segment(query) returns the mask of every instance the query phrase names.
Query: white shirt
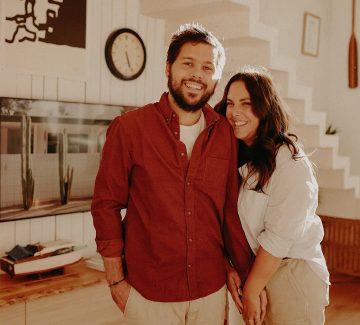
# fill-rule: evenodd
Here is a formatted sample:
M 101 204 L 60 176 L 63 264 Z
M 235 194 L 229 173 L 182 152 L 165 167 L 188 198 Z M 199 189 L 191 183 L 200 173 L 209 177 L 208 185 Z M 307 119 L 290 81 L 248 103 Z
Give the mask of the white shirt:
M 324 232 L 321 220 L 316 214 L 316 210 L 318 202 L 318 185 L 313 173 L 311 163 L 300 148 L 299 155 L 305 157 L 295 161 L 292 157 L 288 146 L 284 145 L 279 149 L 276 159 L 276 168 L 264 190 L 265 194 L 250 190 L 256 183 L 256 175 L 251 176 L 244 188 L 241 188 L 238 200 L 238 209 L 241 221 L 248 241 L 255 255 L 260 245 L 273 256 L 295 258 L 306 260 L 315 273 L 325 282 L 329 284 L 329 275 L 320 244 L 324 236 Z M 248 168 L 245 164 L 238 170 L 243 177 L 248 174 Z
M 205 127 L 205 120 L 204 115 L 202 112 L 198 122 L 190 126 L 180 125 L 180 139 L 185 145 L 186 146 L 188 159 L 190 159 L 193 147 L 195 142 L 197 138 L 201 132 Z

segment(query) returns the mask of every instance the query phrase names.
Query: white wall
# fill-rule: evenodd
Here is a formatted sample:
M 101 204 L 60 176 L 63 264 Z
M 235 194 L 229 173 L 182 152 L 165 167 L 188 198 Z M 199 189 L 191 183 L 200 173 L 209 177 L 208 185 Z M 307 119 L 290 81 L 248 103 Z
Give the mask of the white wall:
M 360 119 L 360 87 L 353 89 L 348 89 L 347 72 L 348 45 L 351 29 L 351 1 L 325 0 L 304 0 L 300 1 L 292 0 L 260 0 L 260 20 L 265 24 L 276 27 L 279 31 L 279 53 L 295 58 L 297 62 L 297 83 L 313 87 L 313 109 L 317 111 L 323 111 L 327 113 L 327 126 L 331 123 L 335 127 L 340 129 L 340 154 L 351 157 L 351 172 L 360 176 L 360 144 L 358 126 Z M 303 15 L 305 11 L 321 17 L 319 57 L 308 56 L 301 53 L 303 21 Z M 360 39 L 360 4 L 358 0 L 356 16 L 357 22 L 356 33 Z M 360 45 L 358 40 L 358 50 L 360 53 Z
M 351 31 L 351 1 L 345 1 L 331 0 L 332 5 L 330 33 L 330 42 L 328 54 L 328 63 L 325 77 L 327 94 L 326 101 L 326 110 L 328 114 L 328 121 L 340 129 L 340 153 L 346 155 L 351 156 L 351 171 L 360 176 L 360 133 L 359 129 L 360 119 L 360 21 L 360 1 L 357 1 L 356 20 L 356 29 L 358 57 L 358 77 L 359 87 L 352 89 L 348 88 L 347 62 L 348 58 L 348 47 Z
M 55 68 L 49 74 L 33 69 L 25 69 L 26 62 L 21 63 L 22 68 L 10 67 L 3 63 L 6 59 L 5 52 L 4 32 L 5 22 L 5 8 L 9 8 L 25 1 L 9 0 L 0 0 L 0 96 L 37 99 L 109 104 L 138 106 L 157 100 L 166 87 L 164 71 L 165 57 L 164 50 L 164 24 L 162 20 L 150 18 L 139 15 L 139 2 L 135 0 L 87 0 L 87 35 L 84 66 L 86 71 L 73 79 L 64 66 L 64 70 L 54 75 Z M 94 233 L 91 214 L 87 212 L 0 223 L 0 251 L 10 250 L 15 244 L 25 245 L 31 243 L 50 240 L 58 238 L 71 239 L 78 243 L 84 243 L 88 245 L 86 256 L 95 254 Z M 122 27 L 129 27 L 138 32 L 143 39 L 147 50 L 147 65 L 142 75 L 137 80 L 124 82 L 113 77 L 107 68 L 104 57 L 104 46 L 107 38 L 112 31 Z M 24 42 L 16 45 L 21 51 L 21 46 L 25 43 L 23 51 L 30 46 Z M 54 64 L 63 58 L 53 57 Z M 40 56 L 36 58 L 40 63 L 45 59 Z M 28 53 L 22 52 L 25 61 Z M 32 46 L 45 46 L 43 44 Z

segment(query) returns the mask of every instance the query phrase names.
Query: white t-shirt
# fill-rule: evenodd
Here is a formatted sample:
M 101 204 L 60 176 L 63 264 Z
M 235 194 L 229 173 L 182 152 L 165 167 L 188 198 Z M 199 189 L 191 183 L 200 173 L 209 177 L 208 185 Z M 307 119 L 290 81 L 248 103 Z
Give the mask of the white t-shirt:
M 202 112 L 198 122 L 190 126 L 180 125 L 180 141 L 182 141 L 185 145 L 186 146 L 188 159 L 190 159 L 193 147 L 195 142 L 197 138 L 201 132 L 205 127 L 205 120 L 204 115 Z
M 329 284 L 329 275 L 320 244 L 324 236 L 324 232 L 321 220 L 316 214 L 316 210 L 318 202 L 318 185 L 313 173 L 311 163 L 307 157 L 295 161 L 292 157 L 288 146 L 284 145 L 279 149 L 276 159 L 276 168 L 264 190 L 265 194 L 250 190 L 256 183 L 256 175 L 251 176 L 244 188 L 241 188 L 238 200 L 238 211 L 248 241 L 255 255 L 260 245 L 273 256 L 284 258 L 285 257 L 303 259 L 307 261 L 315 273 L 325 282 Z M 245 165 L 239 168 L 240 175 L 246 176 L 249 168 Z M 300 149 L 300 156 L 305 156 L 304 152 Z

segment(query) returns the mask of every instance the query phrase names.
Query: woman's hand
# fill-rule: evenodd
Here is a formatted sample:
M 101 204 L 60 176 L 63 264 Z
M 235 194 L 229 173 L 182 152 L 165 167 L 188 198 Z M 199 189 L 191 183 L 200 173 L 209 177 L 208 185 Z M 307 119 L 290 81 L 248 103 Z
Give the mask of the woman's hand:
M 261 292 L 259 297 L 253 296 L 244 296 L 242 300 L 244 308 L 243 317 L 244 320 L 247 325 L 253 325 L 262 324 L 265 318 L 266 312 L 267 302 L 267 296 L 266 291 L 264 288 Z
M 260 296 L 256 296 L 244 295 L 242 299 L 243 307 L 243 318 L 246 324 L 247 325 L 260 325 L 262 320 L 261 319 L 262 314 L 261 309 L 261 303 Z
M 266 295 L 264 291 L 267 284 L 282 262 L 282 258 L 280 257 L 273 256 L 260 246 L 259 247 L 256 254 L 256 258 L 254 263 L 243 287 L 244 294 L 243 299 L 244 310 L 243 317 L 246 323 L 251 325 L 260 324 L 265 316 L 267 300 Z

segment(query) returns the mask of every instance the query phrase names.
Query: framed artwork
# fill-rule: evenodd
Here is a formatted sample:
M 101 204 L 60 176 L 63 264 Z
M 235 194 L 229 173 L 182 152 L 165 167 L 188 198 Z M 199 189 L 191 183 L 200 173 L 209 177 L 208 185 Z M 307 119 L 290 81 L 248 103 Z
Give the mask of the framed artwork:
M 0 106 L 1 110 L 0 121 L 1 137 L 0 166 L 1 185 L 0 192 L 0 222 L 29 218 L 70 213 L 89 210 L 92 197 L 92 193 L 108 125 L 115 117 L 133 109 L 132 107 L 36 100 L 9 98 L 0 98 Z
M 307 12 L 305 12 L 304 15 L 303 29 L 302 42 L 302 53 L 306 55 L 317 57 L 319 53 L 320 30 L 320 25 L 321 21 L 320 17 Z
M 1 41 L 0 52 L 1 66 L 11 71 L 13 69 L 27 71 L 35 74 L 56 75 L 65 78 L 86 78 L 86 22 L 87 0 L 66 1 L 62 0 L 5 0 L 0 2 L 0 14 L 1 20 L 0 37 Z

